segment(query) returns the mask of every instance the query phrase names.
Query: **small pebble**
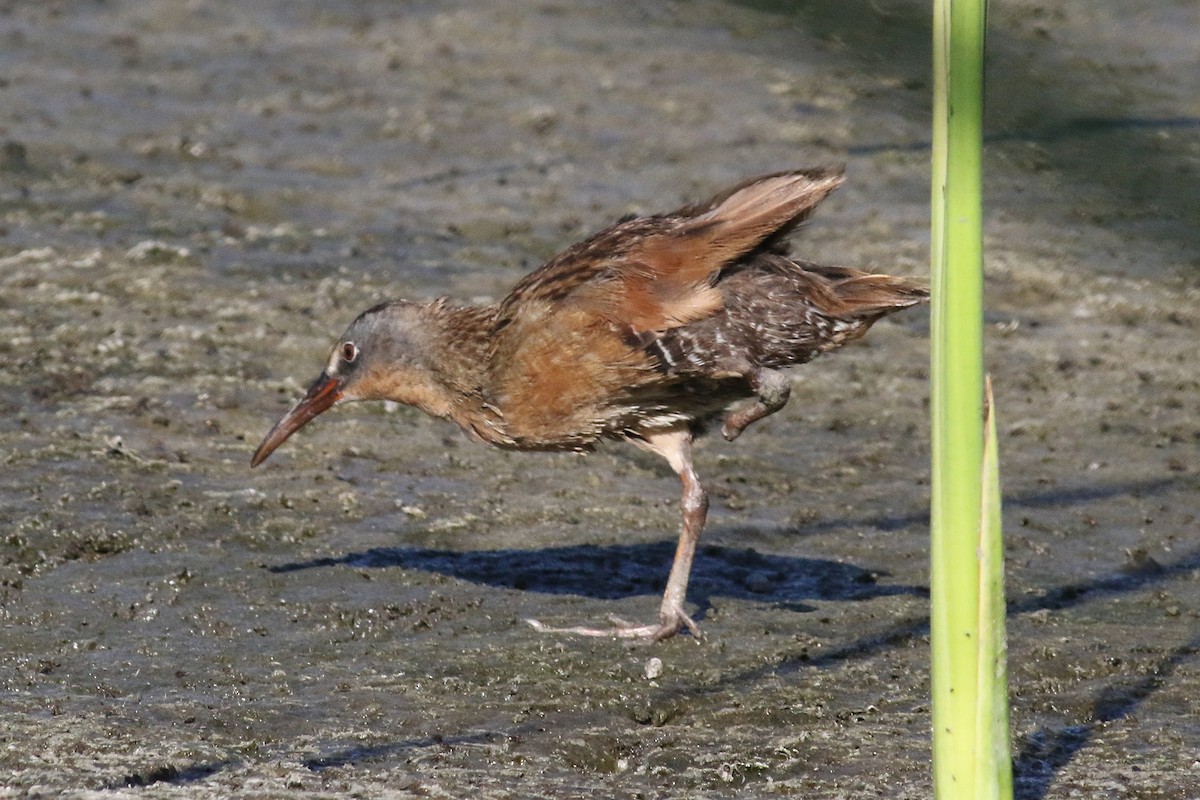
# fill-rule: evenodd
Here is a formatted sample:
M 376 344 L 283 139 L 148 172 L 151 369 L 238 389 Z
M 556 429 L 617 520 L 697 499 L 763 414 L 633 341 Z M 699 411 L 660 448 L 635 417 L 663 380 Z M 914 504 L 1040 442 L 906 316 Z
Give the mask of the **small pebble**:
M 651 657 L 646 663 L 644 669 L 644 675 L 647 680 L 653 680 L 661 676 L 663 669 L 663 663 L 659 657 Z

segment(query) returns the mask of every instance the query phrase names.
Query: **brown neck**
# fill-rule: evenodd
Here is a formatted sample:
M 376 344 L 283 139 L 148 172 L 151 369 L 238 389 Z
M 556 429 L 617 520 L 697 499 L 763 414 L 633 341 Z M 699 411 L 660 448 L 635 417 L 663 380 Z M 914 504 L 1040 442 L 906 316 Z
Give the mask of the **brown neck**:
M 491 331 L 495 317 L 495 307 L 454 306 L 442 299 L 429 303 L 423 310 L 422 316 L 428 325 L 426 344 L 429 348 L 427 363 L 437 380 L 458 393 L 475 394 L 481 390 L 490 356 Z
M 495 307 L 455 306 L 438 299 L 424 308 L 422 314 L 429 326 L 427 343 L 429 347 L 427 362 L 430 373 L 428 382 L 420 382 L 410 387 L 421 395 L 411 403 L 434 415 L 451 419 L 473 437 L 495 445 L 503 446 L 512 442 L 504 431 L 504 421 L 499 410 L 489 405 L 484 397 L 488 365 L 492 356 L 493 330 L 496 314 Z

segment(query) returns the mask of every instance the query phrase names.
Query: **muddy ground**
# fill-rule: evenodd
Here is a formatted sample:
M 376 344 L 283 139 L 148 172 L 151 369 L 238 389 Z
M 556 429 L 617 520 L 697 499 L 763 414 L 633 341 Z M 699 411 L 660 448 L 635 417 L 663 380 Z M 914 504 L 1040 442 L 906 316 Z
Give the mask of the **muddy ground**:
M 0 509 L 0 797 L 761 797 L 929 797 L 927 318 L 915 311 L 879 323 L 866 343 L 798 370 L 790 406 L 734 443 L 706 441 L 697 462 L 715 500 L 690 597 L 706 635 L 651 646 L 544 636 L 522 623 L 652 617 L 677 531 L 678 484 L 663 463 L 616 445 L 590 457 L 491 453 L 408 409 L 342 408 L 292 440 L 263 469 L 248 470 L 252 447 L 318 368 L 332 339 L 358 310 L 388 296 L 493 298 L 549 254 L 626 213 L 667 209 L 753 173 L 845 160 L 851 181 L 818 214 L 799 247 L 806 258 L 927 275 L 929 65 L 927 4 L 902 2 L 466 3 L 9 0 L 0 4 Z M 992 7 L 987 215 L 989 364 L 999 396 L 1008 537 L 1013 745 L 1021 798 L 1200 797 L 1200 369 L 1200 96 L 1195 91 L 1200 6 L 1190 1 L 1017 3 Z

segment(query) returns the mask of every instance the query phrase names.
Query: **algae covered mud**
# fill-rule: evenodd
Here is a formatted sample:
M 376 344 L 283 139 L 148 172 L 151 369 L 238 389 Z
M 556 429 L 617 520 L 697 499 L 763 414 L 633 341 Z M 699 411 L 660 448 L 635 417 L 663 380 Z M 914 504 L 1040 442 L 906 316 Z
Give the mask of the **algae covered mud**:
M 708 640 L 683 637 L 651 647 L 541 636 L 520 621 L 577 622 L 652 614 L 676 537 L 677 481 L 651 457 L 615 448 L 587 457 L 491 453 L 411 411 L 364 407 L 333 413 L 252 474 L 249 453 L 353 315 L 388 296 L 493 298 L 548 255 L 626 213 L 664 209 L 764 170 L 847 161 L 849 185 L 829 200 L 797 244 L 805 258 L 921 276 L 927 264 L 928 35 L 925 4 L 607 4 L 149 3 L 11 3 L 0 6 L 0 381 L 3 535 L 0 539 L 0 796 L 644 796 L 928 796 L 926 329 L 920 313 L 882 321 L 866 344 L 796 370 L 790 406 L 733 444 L 709 439 L 696 454 L 714 503 L 689 595 Z M 1200 783 L 1200 541 L 1200 389 L 1196 359 L 1200 141 L 1193 3 L 1073 3 L 993 8 L 988 167 L 989 365 L 998 389 L 1008 533 L 1011 673 L 1017 785 L 1021 797 L 1193 798 Z

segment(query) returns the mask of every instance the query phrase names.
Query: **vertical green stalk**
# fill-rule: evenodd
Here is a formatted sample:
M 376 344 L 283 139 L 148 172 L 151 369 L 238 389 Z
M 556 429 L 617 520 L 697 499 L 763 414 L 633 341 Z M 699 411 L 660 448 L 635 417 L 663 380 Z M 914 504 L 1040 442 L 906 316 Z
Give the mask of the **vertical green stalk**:
M 1004 679 L 1003 561 L 999 535 L 998 488 L 985 488 L 983 407 L 981 171 L 985 0 L 934 0 L 934 105 L 932 205 L 932 519 L 931 632 L 932 646 L 934 775 L 937 798 L 1011 798 L 1011 770 L 1008 750 L 1006 685 Z M 994 437 L 988 451 L 988 487 L 998 486 Z
M 1005 583 L 996 415 L 991 383 L 988 378 L 985 382 L 985 434 L 981 482 L 983 493 L 977 544 L 979 557 L 979 636 L 977 686 L 975 791 L 969 795 L 974 798 L 1012 799 L 1012 781 L 1008 705 Z

